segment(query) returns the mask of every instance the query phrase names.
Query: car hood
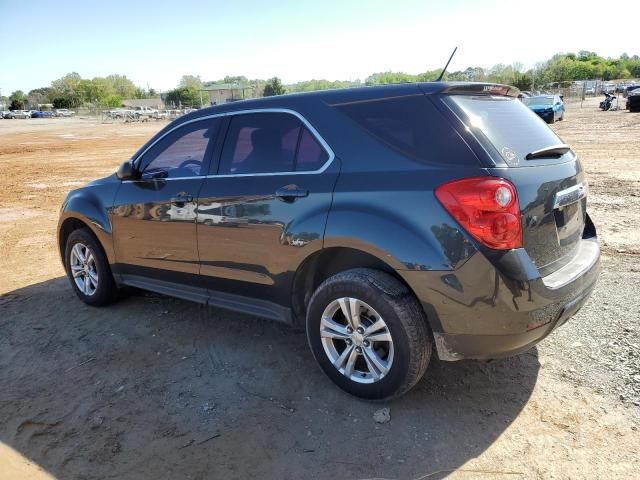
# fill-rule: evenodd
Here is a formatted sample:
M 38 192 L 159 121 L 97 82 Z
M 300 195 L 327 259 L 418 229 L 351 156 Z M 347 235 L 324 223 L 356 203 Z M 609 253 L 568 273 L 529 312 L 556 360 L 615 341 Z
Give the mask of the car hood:
M 114 173 L 110 175 L 109 176 L 93 180 L 85 185 L 83 186 L 85 187 L 89 187 L 96 186 L 113 183 L 116 183 L 120 181 L 117 177 L 115 173 Z

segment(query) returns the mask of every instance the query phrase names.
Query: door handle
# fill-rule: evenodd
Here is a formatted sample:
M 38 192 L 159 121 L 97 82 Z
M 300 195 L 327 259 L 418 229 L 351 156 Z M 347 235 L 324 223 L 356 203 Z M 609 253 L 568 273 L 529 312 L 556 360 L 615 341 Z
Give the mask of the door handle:
M 275 196 L 281 200 L 289 203 L 294 201 L 299 198 L 303 198 L 308 196 L 309 194 L 308 190 L 301 189 L 295 185 L 287 185 L 276 190 Z

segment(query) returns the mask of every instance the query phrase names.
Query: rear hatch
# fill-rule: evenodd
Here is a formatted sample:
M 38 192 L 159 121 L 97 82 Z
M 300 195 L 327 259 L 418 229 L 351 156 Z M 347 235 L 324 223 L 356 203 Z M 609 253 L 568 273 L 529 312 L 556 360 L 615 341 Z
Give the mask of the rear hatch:
M 454 92 L 444 95 L 443 99 L 481 146 L 480 151 L 484 151 L 495 165 L 487 168 L 489 174 L 510 180 L 516 187 L 522 217 L 523 245 L 542 276 L 548 275 L 571 261 L 582 238 L 586 220 L 586 199 L 587 187 L 581 162 L 563 141 L 534 113 L 514 96 L 492 94 L 486 86 L 482 92 Z

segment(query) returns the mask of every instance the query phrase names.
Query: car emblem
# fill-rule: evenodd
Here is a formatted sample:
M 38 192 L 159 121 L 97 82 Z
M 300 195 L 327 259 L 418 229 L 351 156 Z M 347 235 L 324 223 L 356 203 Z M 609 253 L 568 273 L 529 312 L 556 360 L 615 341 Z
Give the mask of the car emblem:
M 515 165 L 519 164 L 519 160 L 516 152 L 510 148 L 508 147 L 503 147 L 501 152 L 503 156 L 506 161 L 513 165 Z

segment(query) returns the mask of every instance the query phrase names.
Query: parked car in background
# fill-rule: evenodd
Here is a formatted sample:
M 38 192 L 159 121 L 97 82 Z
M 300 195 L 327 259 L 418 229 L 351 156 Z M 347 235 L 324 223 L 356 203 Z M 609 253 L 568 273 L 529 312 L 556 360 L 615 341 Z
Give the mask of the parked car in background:
M 75 115 L 75 112 L 71 110 L 62 108 L 63 109 L 56 109 L 53 114 L 57 117 L 70 117 Z
M 145 106 L 137 106 L 130 109 L 134 118 L 139 119 L 143 118 L 145 119 L 158 118 L 158 110 Z
M 525 102 L 528 107 L 544 120 L 548 123 L 555 123 L 555 121 L 560 121 L 564 119 L 565 105 L 559 95 L 543 95 L 528 98 Z
M 49 111 L 33 111 L 31 114 L 31 118 L 50 118 L 54 117 L 54 116 L 53 112 Z
M 585 95 L 595 95 L 595 87 L 587 87 L 584 91 Z
M 14 111 L 9 111 L 7 115 L 3 118 L 14 119 L 24 119 L 31 118 L 31 114 L 30 111 L 26 110 L 12 110 Z
M 585 171 L 575 152 L 516 98 L 518 90 L 500 84 L 431 82 L 303 93 L 250 100 L 198 110 L 167 125 L 111 175 L 70 192 L 62 204 L 58 226 L 59 252 L 74 293 L 88 305 L 104 305 L 115 300 L 118 287 L 127 285 L 305 327 L 310 350 L 325 374 L 346 392 L 371 400 L 403 395 L 424 375 L 434 349 L 441 360 L 486 359 L 517 354 L 532 347 L 575 314 L 589 298 L 598 277 L 600 252 L 595 228 L 588 215 Z M 291 375 L 299 374 L 299 366 L 291 365 Z M 285 340 L 274 348 L 288 348 Z
M 627 93 L 626 109 L 627 109 L 631 112 L 640 112 L 640 85 L 637 85 L 635 89 L 630 89 Z
M 623 97 L 626 98 L 627 98 L 630 92 L 640 88 L 640 84 L 637 84 L 633 83 L 635 84 L 626 85 L 623 91 Z

